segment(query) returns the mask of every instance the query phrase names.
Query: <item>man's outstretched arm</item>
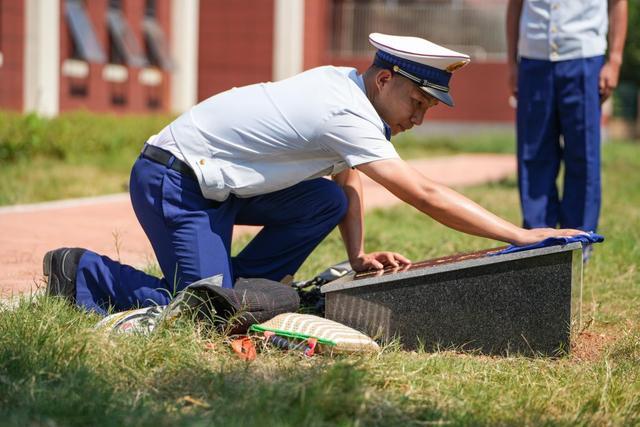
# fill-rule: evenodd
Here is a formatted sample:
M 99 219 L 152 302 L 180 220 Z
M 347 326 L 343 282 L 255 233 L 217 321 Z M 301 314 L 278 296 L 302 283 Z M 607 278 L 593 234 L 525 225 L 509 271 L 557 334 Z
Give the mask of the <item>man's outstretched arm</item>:
M 399 198 L 441 223 L 451 228 L 470 234 L 519 245 L 535 243 L 549 237 L 571 236 L 584 233 L 579 230 L 562 230 L 546 228 L 527 230 L 519 227 L 499 217 L 457 192 L 444 185 L 435 182 L 427 178 L 404 161 L 400 159 L 390 159 L 377 161 L 357 166 L 357 168 L 390 191 Z
M 409 260 L 403 256 L 397 253 L 385 251 L 366 253 L 364 246 L 364 211 L 361 180 L 358 170 L 348 169 L 332 177 L 334 181 L 343 188 L 348 201 L 348 208 L 344 218 L 339 226 L 351 266 L 356 271 L 362 271 L 372 269 L 381 269 L 388 266 L 397 267 L 404 265 L 411 264 Z

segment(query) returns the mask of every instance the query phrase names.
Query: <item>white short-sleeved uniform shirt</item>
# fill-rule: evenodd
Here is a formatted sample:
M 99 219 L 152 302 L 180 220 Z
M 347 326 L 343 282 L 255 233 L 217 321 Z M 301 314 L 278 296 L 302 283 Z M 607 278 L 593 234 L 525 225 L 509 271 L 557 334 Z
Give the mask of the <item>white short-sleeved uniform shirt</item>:
M 607 45 L 606 39 L 608 28 L 608 0 L 524 0 L 520 23 L 518 53 L 521 57 L 554 61 L 566 60 L 591 57 L 604 55 Z
M 232 89 L 214 96 L 194 106 L 169 125 L 157 136 L 150 138 L 149 143 L 171 151 L 176 157 L 188 163 L 197 175 L 204 197 L 218 201 L 225 200 L 230 193 L 242 197 L 251 197 L 287 188 L 302 181 L 340 172 L 346 168 L 373 161 L 398 157 L 396 150 L 386 137 L 385 125 L 366 96 L 362 79 L 353 68 L 325 66 L 307 71 L 279 82 L 258 84 Z

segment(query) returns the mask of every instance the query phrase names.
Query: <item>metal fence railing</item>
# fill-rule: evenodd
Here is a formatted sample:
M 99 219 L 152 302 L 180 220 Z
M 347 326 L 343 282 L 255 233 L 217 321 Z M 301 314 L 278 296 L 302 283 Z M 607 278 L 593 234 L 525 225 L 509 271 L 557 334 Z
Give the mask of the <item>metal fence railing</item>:
M 342 2 L 334 2 L 331 39 L 332 53 L 337 56 L 359 56 L 373 53 L 373 49 L 368 42 L 368 33 L 377 32 L 390 34 L 419 36 L 445 46 L 471 55 L 474 60 L 503 60 L 506 56 L 505 24 L 506 14 L 506 2 L 492 1 L 471 3 L 463 0 L 445 2 L 441 1 L 401 2 L 396 1 L 376 2 L 368 2 L 347 0 Z

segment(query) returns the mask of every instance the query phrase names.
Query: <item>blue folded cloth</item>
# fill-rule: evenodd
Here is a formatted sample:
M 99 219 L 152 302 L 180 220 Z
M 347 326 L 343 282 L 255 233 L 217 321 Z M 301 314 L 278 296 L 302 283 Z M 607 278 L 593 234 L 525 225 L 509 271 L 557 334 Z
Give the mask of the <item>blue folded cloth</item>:
M 587 245 L 604 241 L 604 236 L 591 232 L 587 233 L 589 234 L 580 235 L 572 237 L 552 237 L 539 242 L 527 245 L 521 246 L 510 245 L 510 246 L 498 252 L 491 254 L 494 255 L 499 255 L 534 249 L 552 246 L 563 245 L 576 242 L 582 242 L 583 248 Z

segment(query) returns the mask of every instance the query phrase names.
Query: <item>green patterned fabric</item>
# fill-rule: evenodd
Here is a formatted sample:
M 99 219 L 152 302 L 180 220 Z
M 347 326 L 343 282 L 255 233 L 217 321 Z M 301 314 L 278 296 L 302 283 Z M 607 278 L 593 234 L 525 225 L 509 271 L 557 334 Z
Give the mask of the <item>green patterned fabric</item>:
M 320 344 L 330 346 L 333 350 L 349 352 L 366 351 L 379 351 L 380 349 L 377 343 L 363 333 L 334 321 L 322 318 L 314 315 L 293 313 L 286 313 L 276 316 L 268 321 L 251 326 L 250 330 L 258 332 L 271 331 L 278 335 L 298 339 L 316 338 Z

